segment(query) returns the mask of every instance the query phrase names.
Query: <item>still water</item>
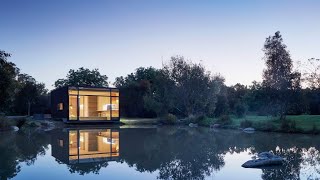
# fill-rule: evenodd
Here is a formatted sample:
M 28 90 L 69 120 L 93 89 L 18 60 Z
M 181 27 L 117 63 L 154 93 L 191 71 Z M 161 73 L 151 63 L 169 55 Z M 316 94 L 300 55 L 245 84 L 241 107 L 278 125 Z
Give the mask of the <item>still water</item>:
M 320 178 L 320 136 L 256 132 L 252 134 L 247 134 L 241 131 L 225 130 L 214 131 L 207 128 L 174 127 L 124 128 L 102 128 L 78 129 L 72 128 L 58 129 L 48 132 L 36 131 L 29 129 L 17 132 L 0 132 L 0 179 L 52 179 L 56 180 L 69 179 L 140 179 L 247 179 L 315 179 Z M 255 154 L 264 151 L 272 151 L 276 154 L 286 158 L 287 162 L 282 167 L 262 169 L 242 169 L 241 164 L 250 159 Z

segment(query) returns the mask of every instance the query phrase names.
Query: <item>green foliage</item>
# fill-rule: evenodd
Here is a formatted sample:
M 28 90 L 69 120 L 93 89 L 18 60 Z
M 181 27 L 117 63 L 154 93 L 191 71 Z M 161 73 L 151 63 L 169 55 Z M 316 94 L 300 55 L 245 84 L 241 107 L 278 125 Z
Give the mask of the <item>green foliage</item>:
M 247 112 L 247 105 L 243 104 L 245 103 L 240 103 L 240 102 L 236 104 L 235 107 L 235 115 L 240 118 L 245 116 Z
M 246 120 L 241 121 L 240 126 L 242 128 L 253 127 L 253 122 L 249 120 L 245 119 Z
M 265 54 L 264 60 L 267 67 L 263 73 L 263 84 L 262 84 L 265 89 L 266 93 L 265 95 L 267 106 L 271 107 L 271 111 L 272 115 L 276 116 L 280 116 L 280 119 L 283 119 L 287 113 L 290 96 L 294 90 L 300 89 L 300 73 L 296 72 L 293 72 L 293 67 L 291 58 L 286 46 L 283 42 L 282 36 L 281 36 L 279 30 L 274 36 L 270 36 L 266 39 L 263 50 Z
M 108 77 L 105 75 L 100 74 L 99 70 L 98 69 L 94 69 L 90 70 L 91 69 L 81 67 L 77 70 L 70 69 L 65 79 L 58 79 L 54 84 L 56 88 L 65 86 L 69 85 L 70 86 L 91 86 L 104 87 L 108 87 Z
M 212 118 L 210 118 L 204 115 L 200 115 L 197 119 L 196 123 L 201 126 L 208 126 L 208 127 L 214 123 L 214 119 Z
M 295 121 L 284 119 L 286 120 L 282 120 L 281 123 L 281 130 L 287 132 L 293 132 L 297 131 L 296 123 Z
M 178 121 L 177 122 L 177 117 L 175 115 L 168 113 L 168 114 L 164 116 L 161 118 L 161 122 L 165 123 L 163 124 L 168 124 L 172 125 L 177 123 Z
M 0 116 L 0 131 L 2 129 L 6 129 L 10 128 L 11 124 L 9 120 L 10 119 L 8 119 L 4 116 Z
M 10 54 L 0 50 L 0 103 L 0 112 L 5 112 L 10 110 L 12 104 L 12 100 L 14 96 L 14 91 L 16 83 L 16 78 L 19 73 L 19 70 L 14 63 L 8 61 L 7 59 L 11 56 Z
M 14 103 L 14 112 L 18 114 L 25 115 L 31 115 L 31 112 L 35 112 L 36 107 L 40 105 L 45 107 L 47 102 L 41 103 L 42 97 L 47 95 L 47 91 L 48 91 L 43 83 L 38 83 L 32 76 L 25 74 L 19 74 L 18 77 L 18 86 L 17 86 L 15 98 Z M 45 110 L 42 110 L 42 114 L 43 112 Z
M 218 118 L 217 123 L 221 124 L 222 125 L 231 125 L 232 124 L 232 120 L 230 116 L 228 115 L 222 115 L 222 116 Z

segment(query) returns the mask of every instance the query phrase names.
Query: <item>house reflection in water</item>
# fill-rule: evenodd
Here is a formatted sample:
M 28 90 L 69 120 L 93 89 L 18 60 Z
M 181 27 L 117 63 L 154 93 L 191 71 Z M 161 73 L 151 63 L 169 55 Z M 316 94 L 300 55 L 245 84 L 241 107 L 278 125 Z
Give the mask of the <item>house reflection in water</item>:
M 97 162 L 117 160 L 119 156 L 119 150 L 120 146 L 119 137 L 119 129 L 88 129 L 84 130 L 80 129 L 65 129 L 58 131 L 54 132 L 52 136 L 52 156 L 66 164 L 91 163 Z

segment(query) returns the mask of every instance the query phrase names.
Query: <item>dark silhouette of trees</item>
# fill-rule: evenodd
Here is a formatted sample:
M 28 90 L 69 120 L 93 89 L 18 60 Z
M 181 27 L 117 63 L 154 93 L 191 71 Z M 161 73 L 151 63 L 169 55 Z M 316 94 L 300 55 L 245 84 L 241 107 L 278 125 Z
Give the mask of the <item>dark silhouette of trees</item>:
M 81 67 L 77 70 L 70 69 L 65 79 L 58 79 L 55 83 L 54 85 L 56 88 L 66 86 L 89 86 L 104 87 L 108 87 L 108 78 L 106 75 L 102 75 L 99 71 L 100 70 L 96 69 L 90 70 L 91 69 Z
M 279 30 L 274 36 L 270 36 L 266 39 L 263 50 L 265 54 L 264 60 L 267 66 L 263 73 L 263 80 L 262 84 L 267 92 L 268 99 L 266 100 L 272 108 L 272 114 L 280 117 L 280 119 L 285 119 L 285 115 L 287 114 L 290 98 L 292 94 L 292 91 L 300 88 L 300 73 L 296 72 L 293 72 L 293 67 L 291 58 L 286 46 L 283 42 L 282 36 L 281 36 Z
M 19 74 L 19 70 L 14 63 L 8 61 L 7 59 L 11 56 L 10 54 L 0 50 L 0 99 L 0 112 L 5 112 L 10 110 L 12 103 L 16 81 L 15 80 L 16 76 Z

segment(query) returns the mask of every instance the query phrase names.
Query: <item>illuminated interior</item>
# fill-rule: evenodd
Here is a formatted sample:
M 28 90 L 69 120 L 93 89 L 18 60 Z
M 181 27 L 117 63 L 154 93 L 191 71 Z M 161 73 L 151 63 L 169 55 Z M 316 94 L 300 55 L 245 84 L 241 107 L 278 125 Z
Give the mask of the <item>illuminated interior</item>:
M 103 160 L 107 158 L 109 159 L 115 157 L 119 157 L 119 132 L 111 129 L 97 131 L 96 130 L 92 131 L 88 130 L 78 130 L 80 131 L 75 130 L 69 132 L 69 160 L 72 161 L 76 160 L 78 162 L 89 162 Z
M 69 120 L 112 120 L 112 118 L 119 118 L 119 91 L 115 89 L 107 90 L 69 90 Z

